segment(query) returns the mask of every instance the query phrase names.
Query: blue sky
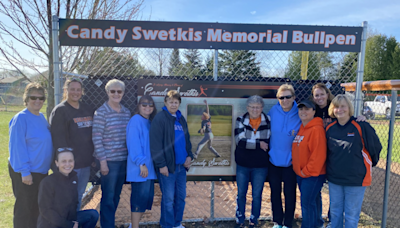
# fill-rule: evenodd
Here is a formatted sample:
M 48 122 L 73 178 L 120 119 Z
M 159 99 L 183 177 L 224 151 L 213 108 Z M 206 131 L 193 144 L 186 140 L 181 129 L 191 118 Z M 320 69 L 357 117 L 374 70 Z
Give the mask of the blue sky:
M 142 12 L 144 21 L 148 19 L 155 21 L 203 22 L 238 23 L 277 24 L 323 25 L 350 26 L 361 26 L 362 21 L 368 21 L 369 26 L 377 32 L 390 36 L 395 36 L 398 42 L 400 39 L 400 0 L 306 0 L 216 0 L 146 0 L 144 8 Z

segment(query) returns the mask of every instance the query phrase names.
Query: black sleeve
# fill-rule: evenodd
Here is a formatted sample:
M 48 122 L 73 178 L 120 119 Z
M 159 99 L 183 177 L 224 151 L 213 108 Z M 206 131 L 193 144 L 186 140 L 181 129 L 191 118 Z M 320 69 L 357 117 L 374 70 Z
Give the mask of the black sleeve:
M 56 148 L 68 147 L 67 139 L 68 135 L 68 130 L 67 123 L 68 121 L 65 116 L 65 111 L 67 110 L 60 108 L 62 107 L 57 107 L 55 108 L 54 108 L 50 116 L 51 136 L 52 136 L 53 148 L 58 149 Z
M 154 164 L 155 164 L 155 168 L 161 168 L 167 166 L 167 165 L 164 154 L 164 149 L 163 140 L 165 132 L 165 124 L 162 120 L 164 114 L 162 112 L 164 111 L 161 111 L 161 112 L 157 114 L 153 120 L 152 120 L 150 128 L 150 150 Z
M 368 123 L 366 122 L 357 122 L 360 124 L 362 131 L 363 139 L 365 146 L 371 157 L 372 161 L 372 166 L 376 166 L 378 162 L 380 157 L 380 153 L 382 149 L 382 146 L 378 136 L 377 135 L 374 128 Z
M 54 195 L 54 186 L 49 180 L 51 179 L 46 178 L 40 183 L 38 199 L 39 211 L 42 217 L 46 220 L 51 224 L 57 227 L 66 228 L 72 228 L 74 224 L 73 222 L 68 220 L 65 218 L 61 217 L 53 207 L 56 206 L 62 206 L 60 205 L 54 205 L 53 201 Z

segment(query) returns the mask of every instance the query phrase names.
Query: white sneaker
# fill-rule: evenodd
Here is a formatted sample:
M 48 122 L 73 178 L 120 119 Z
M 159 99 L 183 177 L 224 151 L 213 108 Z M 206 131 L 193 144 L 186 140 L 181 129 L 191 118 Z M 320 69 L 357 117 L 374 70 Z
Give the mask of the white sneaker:
M 284 228 L 282 226 L 277 223 L 274 223 L 274 226 L 271 228 Z
M 179 226 L 173 227 L 176 228 L 185 228 L 181 223 Z

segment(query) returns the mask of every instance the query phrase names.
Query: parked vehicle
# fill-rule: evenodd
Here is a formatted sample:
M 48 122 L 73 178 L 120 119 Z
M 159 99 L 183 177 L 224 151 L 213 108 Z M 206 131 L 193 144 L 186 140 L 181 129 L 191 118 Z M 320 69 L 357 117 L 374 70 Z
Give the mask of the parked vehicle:
M 385 115 L 386 118 L 390 118 L 391 108 L 391 96 L 389 95 L 379 95 L 375 97 L 374 101 L 366 102 L 365 101 L 364 107 L 368 106 L 369 107 L 373 110 L 372 111 L 374 114 Z M 396 104 L 397 102 L 396 111 L 396 115 L 400 115 L 400 97 L 397 97 L 397 99 Z
M 363 113 L 363 114 L 366 118 L 366 119 L 370 120 L 374 120 L 375 118 L 375 114 L 369 106 L 364 106 Z

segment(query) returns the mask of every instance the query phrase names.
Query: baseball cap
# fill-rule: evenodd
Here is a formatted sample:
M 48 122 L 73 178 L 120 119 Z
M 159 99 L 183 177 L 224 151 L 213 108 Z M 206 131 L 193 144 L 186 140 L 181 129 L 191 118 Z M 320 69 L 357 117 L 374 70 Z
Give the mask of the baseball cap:
M 299 108 L 303 107 L 304 106 L 308 108 L 312 108 L 314 111 L 316 108 L 316 107 L 314 103 L 310 100 L 304 100 L 300 102 L 297 106 Z

